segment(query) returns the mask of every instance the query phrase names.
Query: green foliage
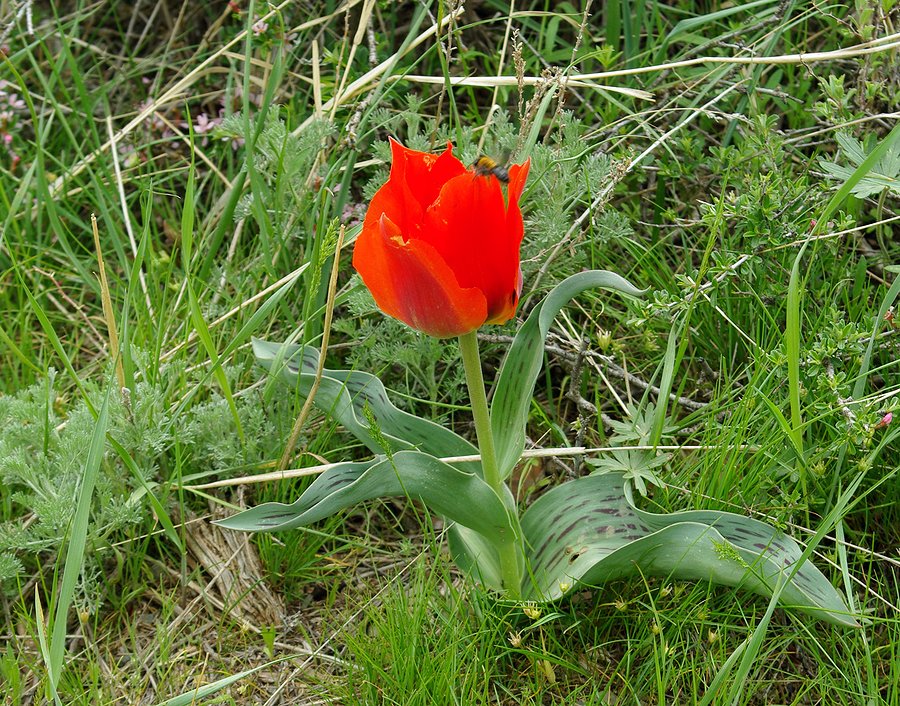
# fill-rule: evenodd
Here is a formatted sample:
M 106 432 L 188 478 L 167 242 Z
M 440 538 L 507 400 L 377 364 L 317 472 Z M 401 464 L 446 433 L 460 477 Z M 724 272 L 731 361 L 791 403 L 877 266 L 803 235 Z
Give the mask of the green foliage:
M 103 589 L 98 577 L 103 563 L 112 557 L 109 544 L 140 532 L 147 510 L 141 489 L 146 487 L 166 500 L 164 469 L 172 467 L 176 451 L 183 461 L 212 472 L 260 461 L 270 453 L 268 438 L 274 433 L 271 423 L 257 401 L 244 398 L 237 406 L 248 441 L 242 445 L 238 439 L 229 406 L 223 397 L 213 393 L 208 400 L 197 404 L 174 424 L 165 390 L 185 373 L 177 365 L 161 369 L 155 384 L 139 382 L 132 393 L 112 395 L 110 403 L 108 434 L 127 452 L 140 476 L 136 478 L 118 455 L 108 450 L 101 464 L 93 494 L 87 541 L 89 549 L 81 576 L 78 604 L 91 613 L 100 608 Z M 23 571 L 35 571 L 40 564 L 59 550 L 71 529 L 72 504 L 82 481 L 85 449 L 90 445 L 96 418 L 84 400 L 69 401 L 59 391 L 58 375 L 51 370 L 46 380 L 10 396 L 0 396 L 0 424 L 7 430 L 0 439 L 0 487 L 6 500 L 5 517 L 0 526 L 0 574 L 8 590 Z M 100 392 L 90 383 L 85 388 L 97 409 Z
M 900 148 L 893 146 L 876 164 L 852 189 L 851 193 L 860 199 L 880 194 L 883 190 L 889 190 L 900 196 Z M 842 155 L 850 164 L 845 166 L 839 162 L 820 159 L 820 165 L 830 177 L 841 182 L 847 181 L 874 148 L 875 136 L 870 136 L 869 145 L 865 146 L 862 142 L 845 133 L 839 132 L 835 135 Z
M 644 450 L 615 450 L 600 458 L 588 459 L 587 463 L 598 473 L 612 473 L 619 474 L 643 496 L 647 495 L 647 484 L 658 486 L 663 486 L 665 482 L 660 479 L 657 469 L 665 465 L 669 459 L 668 455 L 663 454 L 657 455 L 650 451 Z
M 458 346 L 453 341 L 442 341 L 410 332 L 409 328 L 395 320 L 380 315 L 371 295 L 355 274 L 353 287 L 347 301 L 347 316 L 334 321 L 333 330 L 356 342 L 346 359 L 347 364 L 352 368 L 382 373 L 389 369 L 402 376 L 405 395 L 396 401 L 402 408 L 412 411 L 431 403 L 445 403 L 454 404 L 464 399 L 465 377 L 463 370 L 456 363 L 459 358 Z
M 195 701 L 198 686 L 225 703 L 288 701 L 503 704 L 900 702 L 900 629 L 893 529 L 900 525 L 896 422 L 899 354 L 896 332 L 897 195 L 889 153 L 827 217 L 823 209 L 876 145 L 882 145 L 900 104 L 896 49 L 881 49 L 900 23 L 896 1 L 822 5 L 772 2 L 552 4 L 467 3 L 465 14 L 411 46 L 450 5 L 375 2 L 370 27 L 357 34 L 360 13 L 327 2 L 190 6 L 182 18 L 160 3 L 149 13 L 117 0 L 97 5 L 5 3 L 0 22 L 0 388 L 0 559 L 8 644 L 0 653 L 0 702 L 37 699 L 47 681 L 34 588 L 48 618 L 63 566 L 57 550 L 69 526 L 93 418 L 111 365 L 89 214 L 96 214 L 130 397 L 112 396 L 109 445 L 98 472 L 75 606 L 90 618 L 65 625 L 72 654 L 58 684 L 62 703 Z M 424 540 L 421 510 L 398 500 L 375 503 L 307 530 L 258 540 L 266 570 L 259 579 L 285 593 L 291 617 L 275 630 L 275 645 L 311 645 L 310 664 L 269 665 L 268 643 L 226 608 L 219 613 L 184 540 L 200 526 L 185 515 L 208 512 L 208 497 L 234 504 L 293 501 L 307 479 L 194 491 L 187 484 L 270 470 L 303 399 L 265 386 L 250 364 L 249 335 L 317 344 L 332 249 L 325 241 L 335 222 L 348 225 L 328 367 L 375 373 L 395 392 L 394 404 L 472 437 L 456 348 L 413 335 L 379 313 L 348 267 L 354 228 L 388 170 L 388 134 L 420 149 L 439 150 L 449 138 L 464 161 L 485 153 L 534 161 L 525 195 L 523 320 L 546 291 L 580 269 L 610 269 L 651 290 L 638 303 L 586 298 L 554 324 L 527 413 L 527 445 L 630 445 L 664 427 L 667 465 L 647 469 L 659 456 L 624 450 L 585 460 L 648 481 L 645 503 L 656 514 L 701 508 L 753 516 L 802 541 L 838 506 L 840 516 L 813 557 L 868 623 L 853 633 L 808 622 L 744 593 L 656 578 L 615 582 L 571 597 L 535 619 L 461 585 Z M 304 427 L 302 464 L 365 457 L 360 444 L 318 413 Z M 563 457 L 531 461 L 512 475 L 529 503 L 585 467 Z M 811 238 L 796 277 L 796 398 L 789 395 L 786 299 L 798 247 Z M 673 322 L 686 324 L 671 362 L 665 418 L 655 391 Z M 184 262 L 179 227 L 189 172 L 195 179 L 191 257 Z M 487 330 L 485 371 L 495 372 L 515 326 Z M 219 356 L 246 439 L 243 446 L 210 368 Z M 309 264 L 268 307 L 254 297 L 305 263 Z M 794 403 L 804 427 L 801 459 L 784 431 Z M 497 87 L 450 86 L 446 79 L 497 77 L 514 79 Z M 450 545 L 480 551 L 473 532 L 450 527 Z M 616 75 L 582 81 L 561 79 L 602 70 Z M 190 328 L 207 330 L 210 347 L 198 347 Z M 616 90 L 649 90 L 652 102 Z M 836 502 L 859 479 L 853 498 Z
M 84 451 L 89 445 L 94 426 L 94 418 L 85 404 L 77 404 L 72 410 L 63 410 L 55 388 L 52 372 L 46 383 L 32 386 L 12 397 L 0 398 L 0 421 L 6 429 L 17 430 L 0 438 L 0 482 L 8 494 L 12 517 L 3 524 L 0 546 L 5 554 L 18 556 L 19 567 L 24 557 L 32 569 L 42 552 L 58 550 L 68 532 L 72 516 L 72 504 L 83 475 Z M 96 486 L 93 540 L 99 542 L 141 521 L 141 505 L 128 498 L 132 489 L 120 469 L 116 472 L 101 473 Z M 22 527 L 19 518 L 32 513 L 33 521 Z M 124 421 L 124 409 L 118 407 L 119 419 Z
M 315 121 L 305 130 L 296 135 L 290 131 L 277 106 L 269 110 L 262 125 L 240 113 L 229 115 L 216 130 L 216 134 L 224 138 L 242 140 L 254 146 L 253 160 L 254 168 L 264 179 L 254 184 L 254 190 L 246 193 L 239 201 L 233 216 L 239 220 L 253 216 L 255 205 L 258 201 L 271 205 L 267 211 L 273 231 L 280 233 L 286 242 L 294 241 L 305 242 L 306 234 L 301 231 L 302 222 L 298 222 L 297 215 L 304 211 L 315 194 L 314 166 L 322 145 L 332 133 L 332 129 L 326 121 Z
M 610 420 L 608 426 L 611 432 L 608 440 L 611 445 L 618 446 L 636 445 L 643 446 L 650 445 L 653 428 L 654 419 L 657 413 L 657 408 L 655 404 L 649 402 L 640 406 L 630 404 L 626 406 L 627 416 L 622 420 Z M 672 435 L 676 430 L 674 426 L 664 426 L 663 435 L 670 440 Z

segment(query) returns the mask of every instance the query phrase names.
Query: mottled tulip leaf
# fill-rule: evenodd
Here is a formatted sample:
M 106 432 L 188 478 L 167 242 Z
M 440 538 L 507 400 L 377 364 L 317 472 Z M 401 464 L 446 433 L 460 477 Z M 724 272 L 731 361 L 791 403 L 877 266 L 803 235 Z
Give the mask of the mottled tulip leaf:
M 502 500 L 477 474 L 461 470 L 427 454 L 416 451 L 400 451 L 389 457 L 381 456 L 366 462 L 350 462 L 335 465 L 320 475 L 293 504 L 266 503 L 217 522 L 225 528 L 246 531 L 274 531 L 306 526 L 360 502 L 381 497 L 407 497 L 420 500 L 434 512 L 486 536 L 502 540 L 514 533 L 514 525 Z
M 500 369 L 491 407 L 491 421 L 502 478 L 508 477 L 525 447 L 525 432 L 534 386 L 542 365 L 545 339 L 556 316 L 569 301 L 587 289 L 601 288 L 636 297 L 643 292 L 618 275 L 607 271 L 587 271 L 571 276 L 554 287 L 534 309 L 517 333 Z
M 386 390 L 378 378 L 366 372 L 325 369 L 314 400 L 314 405 L 340 423 L 375 454 L 386 453 L 372 433 L 364 412 L 366 405 L 376 422 L 381 436 L 391 447 L 390 451 L 416 448 L 436 457 L 478 455 L 478 450 L 471 443 L 443 426 L 400 410 L 391 403 Z M 282 379 L 292 386 L 299 384 L 299 395 L 307 396 L 315 378 L 319 353 L 314 347 L 275 343 L 253 339 L 253 349 L 258 362 L 271 372 L 280 373 Z M 481 467 L 479 462 L 461 462 L 452 464 L 465 471 L 481 474 Z
M 764 523 L 735 514 L 716 511 L 692 511 L 663 514 L 648 513 L 635 507 L 624 489 L 624 479 L 620 474 L 590 475 L 565 483 L 542 496 L 522 515 L 521 524 L 532 574 L 524 579 L 523 594 L 531 600 L 556 600 L 577 585 L 598 585 L 615 579 L 640 574 L 677 579 L 702 580 L 747 589 L 769 597 L 780 583 L 788 579 L 802 553 L 794 539 Z M 837 590 L 810 561 L 803 563 L 783 589 L 779 599 L 783 606 L 797 608 L 834 624 L 857 626 Z

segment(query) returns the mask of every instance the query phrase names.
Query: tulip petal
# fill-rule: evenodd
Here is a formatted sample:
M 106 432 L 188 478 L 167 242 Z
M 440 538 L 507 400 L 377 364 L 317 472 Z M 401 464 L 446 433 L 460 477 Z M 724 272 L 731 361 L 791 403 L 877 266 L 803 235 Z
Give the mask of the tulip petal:
M 447 149 L 439 155 L 410 150 L 391 138 L 392 162 L 390 181 L 405 185 L 411 195 L 419 205 L 422 212 L 437 199 L 443 185 L 453 177 L 461 175 L 467 171 L 465 165 L 452 154 L 452 146 L 448 143 Z
M 492 176 L 475 176 L 471 171 L 448 181 L 444 186 L 437 201 L 426 211 L 421 236 L 439 252 L 455 275 L 460 287 L 476 287 L 484 293 L 488 309 L 487 322 L 498 323 L 508 320 L 514 313 L 519 291 L 519 252 L 523 231 L 516 197 L 515 219 L 509 216 L 499 181 Z
M 477 288 L 460 286 L 453 271 L 433 246 L 421 240 L 404 238 L 398 226 L 382 213 L 376 228 L 364 228 L 355 245 L 353 264 L 370 290 L 379 308 L 385 313 L 424 333 L 441 338 L 458 336 L 476 329 L 484 323 L 487 316 L 487 304 L 484 294 Z
M 407 175 L 410 161 L 422 163 L 430 159 L 437 159 L 432 155 L 409 150 L 391 138 L 392 161 L 389 179 L 374 195 L 368 207 L 364 221 L 364 229 L 377 229 L 381 216 L 385 213 L 409 238 L 421 225 L 424 211 L 428 204 L 422 204 L 409 186 Z M 418 165 L 424 169 L 423 164 Z
M 520 165 L 518 164 L 511 165 L 508 169 L 509 178 L 508 191 L 507 191 L 511 207 L 513 201 L 518 208 L 518 203 L 530 170 L 530 158 Z
M 524 227 L 523 220 L 519 205 L 519 201 L 530 169 L 530 159 L 520 165 L 510 165 L 509 170 L 509 182 L 507 190 L 507 225 L 509 236 L 512 242 L 521 243 L 524 233 Z M 514 316 L 523 287 L 523 278 L 520 266 L 518 270 L 514 297 L 510 295 L 505 307 L 493 310 L 486 323 L 493 324 L 506 322 Z M 519 259 L 517 246 L 516 251 L 516 261 L 518 265 Z
M 444 183 L 453 177 L 466 172 L 464 165 L 453 155 L 450 147 L 439 155 L 410 150 L 391 138 L 392 161 L 389 179 L 375 194 L 367 211 L 366 218 L 370 227 L 376 227 L 382 214 L 386 214 L 408 238 L 416 238 L 423 221 L 424 212 L 437 198 Z

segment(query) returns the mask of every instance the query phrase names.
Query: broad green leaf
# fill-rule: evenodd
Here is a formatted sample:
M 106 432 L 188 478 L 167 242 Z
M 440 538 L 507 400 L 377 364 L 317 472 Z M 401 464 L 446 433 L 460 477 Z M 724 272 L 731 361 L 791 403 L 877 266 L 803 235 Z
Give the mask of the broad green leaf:
M 762 522 L 731 513 L 715 511 L 693 511 L 664 514 L 647 513 L 634 507 L 620 474 L 590 475 L 561 485 L 542 496 L 523 514 L 521 524 L 532 574 L 524 580 L 523 595 L 534 600 L 556 600 L 577 584 L 595 585 L 623 577 L 640 574 L 679 579 L 702 580 L 747 589 L 770 597 L 778 584 L 786 580 L 802 553 L 794 539 Z M 857 625 L 839 594 L 821 572 L 810 562 L 805 562 L 779 595 L 783 605 L 800 609 L 830 622 L 847 626 Z
M 460 524 L 454 524 L 448 528 L 448 537 L 449 545 L 454 561 L 463 572 L 487 587 L 500 593 L 504 593 L 499 553 L 493 543 L 481 534 Z M 508 486 L 503 484 L 505 505 L 511 509 L 511 514 L 515 515 L 516 501 Z M 523 563 L 519 569 L 525 574 L 524 557 L 520 557 Z
M 381 435 L 395 450 L 417 448 L 435 457 L 474 455 L 479 452 L 471 443 L 442 426 L 402 411 L 392 404 L 381 381 L 371 374 L 357 371 L 338 371 L 325 369 L 315 400 L 316 406 L 340 422 L 375 454 L 385 453 L 373 436 L 364 414 L 366 404 L 375 418 Z M 319 354 L 315 348 L 266 342 L 256 339 L 253 343 L 254 352 L 259 362 L 269 370 L 280 370 L 282 379 L 292 386 L 296 386 L 300 375 L 300 395 L 308 394 L 315 376 Z M 498 558 L 489 541 L 476 532 L 455 524 L 449 529 L 451 549 L 457 562 L 472 576 L 481 577 L 486 585 L 501 590 Z M 464 472 L 482 474 L 479 462 L 459 462 L 452 465 Z M 507 499 L 508 507 L 514 507 L 514 502 Z
M 607 271 L 587 271 L 572 276 L 557 285 L 534 309 L 517 333 L 500 370 L 491 408 L 491 421 L 502 479 L 508 477 L 525 447 L 525 430 L 534 386 L 542 364 L 545 339 L 556 316 L 569 301 L 587 289 L 604 288 L 630 296 L 638 296 L 643 292 L 618 275 Z
M 289 529 L 310 524 L 360 502 L 374 498 L 404 496 L 420 500 L 434 512 L 490 538 L 501 540 L 515 531 L 505 504 L 479 475 L 461 470 L 427 454 L 416 451 L 400 451 L 389 458 L 381 457 L 365 462 L 350 462 L 336 465 L 320 475 L 293 504 L 266 503 L 216 523 L 231 529 L 246 531 L 271 531 Z
M 499 593 L 503 592 L 502 576 L 501 572 L 499 554 L 494 545 L 484 536 L 460 524 L 454 524 L 448 530 L 448 543 L 454 562 L 464 574 L 481 583 L 486 587 Z
M 440 425 L 400 410 L 391 403 L 381 380 L 366 372 L 325 369 L 314 402 L 319 409 L 332 416 L 375 454 L 417 448 L 435 457 L 478 455 L 477 448 L 460 436 Z M 258 362 L 271 372 L 280 372 L 282 379 L 292 386 L 299 384 L 299 392 L 303 397 L 308 394 L 315 378 L 319 353 L 314 347 L 274 343 L 253 339 L 253 349 Z M 376 420 L 381 436 L 391 444 L 391 449 L 382 448 L 372 433 L 364 412 L 366 405 Z M 465 471 L 481 474 L 480 462 L 461 462 L 452 465 Z

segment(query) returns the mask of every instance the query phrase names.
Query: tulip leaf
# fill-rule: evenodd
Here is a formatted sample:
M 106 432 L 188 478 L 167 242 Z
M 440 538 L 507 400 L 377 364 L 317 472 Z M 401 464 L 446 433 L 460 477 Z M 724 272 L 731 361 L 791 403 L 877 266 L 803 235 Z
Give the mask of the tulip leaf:
M 762 522 L 731 513 L 716 511 L 691 511 L 657 515 L 635 508 L 621 474 L 596 474 L 574 480 L 552 489 L 536 501 L 522 516 L 521 525 L 532 574 L 524 579 L 523 594 L 533 600 L 556 600 L 577 584 L 596 585 L 627 576 L 652 575 L 675 579 L 702 580 L 747 589 L 768 597 L 786 580 L 779 602 L 843 626 L 857 626 L 841 596 L 826 578 L 809 560 L 790 576 L 803 551 L 792 538 Z
M 448 530 L 448 540 L 450 549 L 454 562 L 464 574 L 481 583 L 486 587 L 502 594 L 503 586 L 499 554 L 495 546 L 484 536 L 460 524 L 454 524 Z
M 471 443 L 443 426 L 400 410 L 392 404 L 381 381 L 373 375 L 360 371 L 330 370 L 325 368 L 314 402 L 319 409 L 333 417 L 375 454 L 417 448 L 435 457 L 478 455 L 478 450 Z M 307 396 L 314 381 L 319 358 L 318 350 L 310 346 L 275 343 L 253 339 L 253 349 L 258 362 L 271 372 L 280 372 L 282 379 L 292 386 L 299 384 L 299 394 Z M 453 465 L 465 471 L 481 474 L 481 467 L 479 462 L 460 462 Z M 367 405 L 378 426 L 378 433 L 374 434 L 364 412 Z M 384 440 L 391 446 L 389 450 L 382 447 Z
M 499 372 L 491 410 L 491 421 L 502 478 L 508 477 L 525 447 L 525 432 L 534 386 L 542 365 L 544 341 L 556 316 L 569 301 L 587 289 L 601 288 L 636 297 L 643 292 L 613 272 L 596 270 L 579 273 L 566 279 L 553 288 L 533 310 L 516 335 Z
M 500 593 L 504 593 L 499 553 L 495 545 L 484 536 L 460 524 L 454 524 L 448 528 L 449 545 L 454 561 L 463 572 L 487 587 Z M 516 501 L 508 486 L 504 484 L 502 488 L 506 507 L 510 508 L 510 516 L 517 516 Z M 521 565 L 520 569 L 524 572 L 524 557 L 520 556 Z
M 217 522 L 221 526 L 240 531 L 274 531 L 306 526 L 362 501 L 383 497 L 407 497 L 420 500 L 436 513 L 486 536 L 501 539 L 516 531 L 503 502 L 484 480 L 474 473 L 461 470 L 419 451 L 400 451 L 388 457 L 382 456 L 366 462 L 348 462 L 335 465 L 320 475 L 293 504 L 266 503 Z
M 479 452 L 471 443 L 446 428 L 399 410 L 390 402 L 383 384 L 373 375 L 358 371 L 338 371 L 325 369 L 314 401 L 317 407 L 341 423 L 358 439 L 378 455 L 385 451 L 374 436 L 365 415 L 367 404 L 378 425 L 381 438 L 389 443 L 393 450 L 417 448 L 434 456 L 457 456 L 474 455 Z M 315 376 L 319 353 L 313 347 L 266 342 L 255 338 L 253 346 L 257 360 L 269 371 L 280 370 L 282 379 L 295 387 L 300 376 L 300 395 L 308 394 Z M 460 566 L 466 567 L 467 573 L 482 578 L 486 585 L 500 589 L 501 585 L 497 553 L 486 538 L 460 523 L 449 527 L 451 549 Z M 258 530 L 271 528 L 253 524 L 260 520 L 268 521 L 264 515 L 247 515 L 243 513 L 225 522 L 241 521 L 245 525 L 227 525 L 237 529 Z M 481 465 L 477 462 L 458 462 L 451 465 L 465 472 L 481 475 Z M 305 494 L 301 500 L 308 501 L 314 498 Z M 514 503 L 507 498 L 507 505 L 514 508 Z M 254 513 L 261 508 L 254 508 L 246 512 Z M 447 518 L 456 519 L 449 512 Z

